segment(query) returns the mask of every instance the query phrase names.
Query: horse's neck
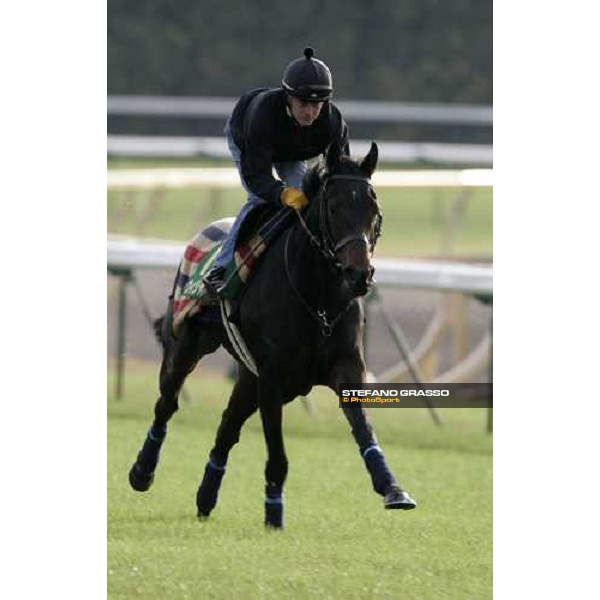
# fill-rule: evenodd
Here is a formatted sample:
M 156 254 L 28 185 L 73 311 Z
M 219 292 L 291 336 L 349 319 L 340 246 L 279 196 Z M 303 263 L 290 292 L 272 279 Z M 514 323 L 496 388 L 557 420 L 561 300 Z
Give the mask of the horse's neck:
M 294 228 L 289 243 L 288 253 L 289 265 L 289 274 L 298 290 L 311 305 L 320 309 L 326 309 L 336 306 L 346 300 L 341 296 L 340 276 L 319 250 L 312 245 L 306 232 L 301 225 L 297 224 Z M 306 222 L 314 236 L 318 234 L 318 228 L 315 222 Z

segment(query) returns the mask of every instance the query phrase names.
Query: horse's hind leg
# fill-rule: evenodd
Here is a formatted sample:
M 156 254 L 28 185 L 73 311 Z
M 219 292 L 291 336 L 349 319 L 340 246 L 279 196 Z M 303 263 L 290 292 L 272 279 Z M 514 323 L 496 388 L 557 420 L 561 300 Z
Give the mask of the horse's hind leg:
M 220 344 L 220 337 L 201 327 L 195 320 L 190 320 L 182 324 L 178 337 L 163 341 L 164 352 L 160 372 L 160 396 L 155 405 L 154 412 L 155 417 L 135 462 L 129 472 L 129 482 L 135 491 L 146 491 L 152 486 L 155 471 L 159 461 L 160 451 L 166 437 L 168 421 L 178 409 L 178 396 L 185 379 L 194 368 L 201 357 L 216 350 Z
M 283 406 L 288 398 L 283 397 L 278 386 L 265 377 L 260 381 L 259 394 L 259 406 L 268 456 L 265 468 L 265 526 L 279 529 L 283 527 L 283 515 L 284 509 L 283 488 L 288 472 L 288 462 L 285 450 L 282 428 L 282 418 Z
M 228 405 L 223 413 L 220 425 L 217 432 L 214 445 L 209 454 L 209 458 L 205 468 L 204 475 L 198 489 L 196 502 L 199 517 L 207 517 L 216 505 L 221 484 L 225 472 L 229 454 L 234 445 L 238 442 L 242 426 L 251 415 L 256 411 L 258 406 L 257 395 L 257 378 L 241 366 L 238 380 L 232 391 Z

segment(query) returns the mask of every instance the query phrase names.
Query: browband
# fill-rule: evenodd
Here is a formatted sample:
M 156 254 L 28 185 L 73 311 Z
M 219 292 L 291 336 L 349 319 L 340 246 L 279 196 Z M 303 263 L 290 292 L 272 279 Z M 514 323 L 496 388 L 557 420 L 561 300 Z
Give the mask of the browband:
M 347 180 L 362 181 L 372 186 L 370 178 L 365 176 L 355 175 L 349 175 L 340 174 L 336 175 L 326 176 L 326 182 L 333 180 Z

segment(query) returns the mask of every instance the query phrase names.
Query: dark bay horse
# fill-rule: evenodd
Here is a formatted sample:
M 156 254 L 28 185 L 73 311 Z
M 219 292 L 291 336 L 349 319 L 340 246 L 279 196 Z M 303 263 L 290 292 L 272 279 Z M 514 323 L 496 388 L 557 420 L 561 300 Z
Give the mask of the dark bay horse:
M 255 362 L 257 377 L 240 363 L 239 375 L 222 418 L 197 494 L 197 516 L 207 517 L 216 505 L 219 490 L 231 449 L 238 442 L 242 425 L 256 410 L 260 412 L 268 454 L 265 471 L 265 525 L 278 528 L 283 526 L 283 489 L 288 467 L 282 432 L 282 405 L 309 393 L 314 385 L 326 385 L 337 393 L 340 384 L 365 383 L 366 373 L 363 346 L 364 311 L 362 301 L 373 281 L 373 268 L 370 261 L 381 226 L 381 212 L 370 178 L 377 165 L 378 147 L 373 143 L 367 156 L 359 163 L 343 155 L 334 144 L 328 150 L 325 163 L 309 170 L 304 181 L 304 190 L 311 202 L 295 223 L 280 235 L 262 258 L 260 267 L 245 289 L 238 313 L 239 329 Z M 160 396 L 155 406 L 153 423 L 129 475 L 130 484 L 136 491 L 146 491 L 152 484 L 168 422 L 178 408 L 178 395 L 186 377 L 195 367 L 200 358 L 222 345 L 239 361 L 221 323 L 204 323 L 197 316 L 188 318 L 180 327 L 176 339 L 171 334 L 172 304 L 157 323 L 164 350 L 160 374 Z M 384 507 L 390 509 L 412 509 L 417 505 L 397 482 L 389 467 L 362 405 L 350 404 L 342 408 L 377 493 L 383 496 Z

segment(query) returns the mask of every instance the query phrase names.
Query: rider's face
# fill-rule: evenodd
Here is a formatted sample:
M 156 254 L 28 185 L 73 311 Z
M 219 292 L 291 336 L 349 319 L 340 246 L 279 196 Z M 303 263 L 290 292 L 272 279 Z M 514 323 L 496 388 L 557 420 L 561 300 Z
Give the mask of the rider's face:
M 289 106 L 294 117 L 299 124 L 304 127 L 312 125 L 319 115 L 324 103 L 323 101 L 317 102 L 308 102 L 293 96 L 289 96 Z

